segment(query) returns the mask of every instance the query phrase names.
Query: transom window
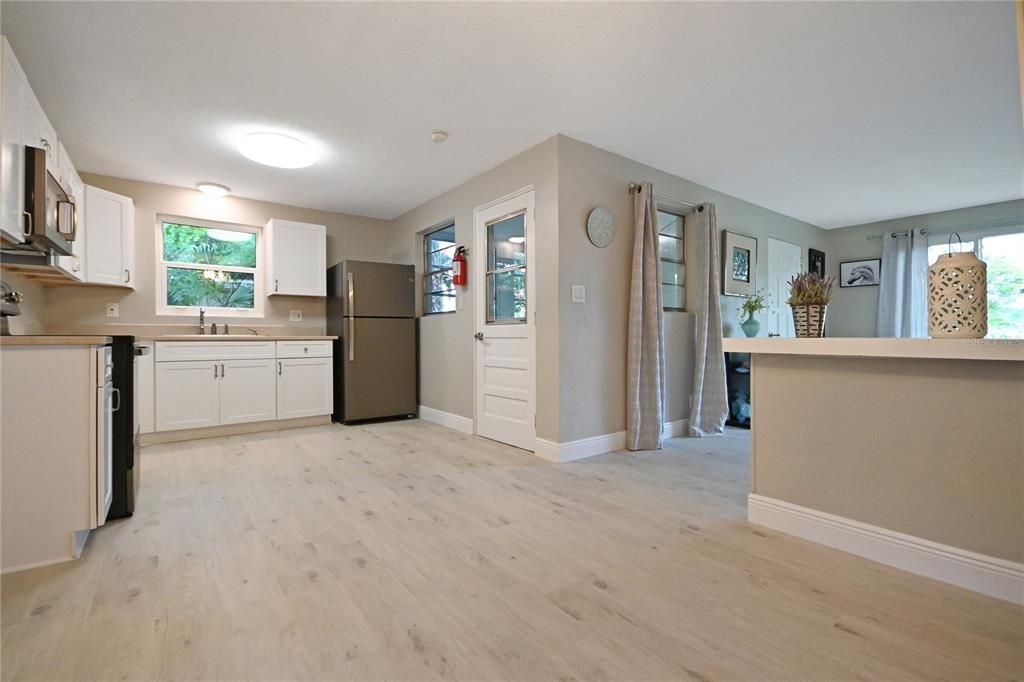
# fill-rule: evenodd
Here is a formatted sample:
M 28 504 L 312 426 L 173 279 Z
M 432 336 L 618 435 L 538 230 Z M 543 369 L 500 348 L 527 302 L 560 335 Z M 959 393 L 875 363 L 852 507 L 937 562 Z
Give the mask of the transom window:
M 157 222 L 157 244 L 159 264 L 157 279 L 157 310 L 159 314 L 196 314 L 201 307 L 214 315 L 231 316 L 261 316 L 263 311 L 262 278 L 260 274 L 260 228 L 162 216 Z
M 454 222 L 424 234 L 423 296 L 424 294 L 423 311 L 425 315 L 430 314 L 452 312 L 456 311 L 456 294 L 452 279 L 452 262 L 456 247 Z
M 663 309 L 667 311 L 685 311 L 684 217 L 667 211 L 657 210 L 657 216 L 659 235 L 659 250 L 661 262 L 661 275 L 663 302 Z
M 487 287 L 487 323 L 527 323 L 526 278 L 527 274 L 525 232 L 525 211 L 515 214 L 487 224 L 486 229 L 487 253 L 486 279 Z

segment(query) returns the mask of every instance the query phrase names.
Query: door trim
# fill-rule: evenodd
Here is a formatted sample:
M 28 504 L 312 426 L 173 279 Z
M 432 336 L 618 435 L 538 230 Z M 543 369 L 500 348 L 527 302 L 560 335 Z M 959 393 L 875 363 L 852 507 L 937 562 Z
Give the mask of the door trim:
M 529 329 L 528 356 L 529 367 L 530 407 L 534 417 L 533 442 L 528 450 L 536 452 L 536 415 L 537 393 L 536 366 L 537 329 L 536 324 L 536 241 L 535 218 L 535 187 L 531 184 L 476 207 L 473 212 L 473 250 L 471 254 L 471 281 L 478 294 L 473 297 L 473 333 L 484 331 L 486 327 L 486 316 L 484 309 L 486 294 L 486 232 L 482 214 L 504 203 L 523 197 L 523 206 L 526 212 L 525 231 L 527 258 L 527 321 L 525 326 Z M 473 418 L 472 433 L 479 436 L 479 426 L 480 358 L 481 348 L 479 343 L 473 339 Z

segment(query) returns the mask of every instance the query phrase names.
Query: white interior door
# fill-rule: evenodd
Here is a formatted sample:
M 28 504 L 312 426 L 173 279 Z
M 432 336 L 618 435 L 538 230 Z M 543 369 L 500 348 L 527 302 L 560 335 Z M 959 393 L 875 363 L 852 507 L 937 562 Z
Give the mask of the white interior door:
M 535 447 L 535 398 L 534 293 L 535 283 L 530 261 L 533 230 L 534 192 L 531 188 L 474 211 L 474 285 L 480 294 L 476 299 L 475 369 L 476 383 L 476 431 L 478 435 L 532 451 Z
M 770 297 L 766 320 L 769 334 L 792 338 L 795 334 L 791 311 L 786 301 L 789 294 L 788 282 L 796 274 L 802 271 L 802 250 L 800 246 L 775 239 L 769 238 L 767 244 L 768 277 L 767 290 Z

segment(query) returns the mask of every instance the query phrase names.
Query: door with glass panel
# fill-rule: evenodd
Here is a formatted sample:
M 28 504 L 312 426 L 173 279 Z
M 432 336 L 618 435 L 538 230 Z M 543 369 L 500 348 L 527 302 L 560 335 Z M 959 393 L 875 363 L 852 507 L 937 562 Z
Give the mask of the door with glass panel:
M 533 190 L 525 191 L 475 211 L 474 285 L 477 289 L 475 346 L 476 378 L 476 431 L 478 435 L 529 450 L 534 450 L 535 433 L 534 326 L 534 281 L 530 261 L 534 198 Z

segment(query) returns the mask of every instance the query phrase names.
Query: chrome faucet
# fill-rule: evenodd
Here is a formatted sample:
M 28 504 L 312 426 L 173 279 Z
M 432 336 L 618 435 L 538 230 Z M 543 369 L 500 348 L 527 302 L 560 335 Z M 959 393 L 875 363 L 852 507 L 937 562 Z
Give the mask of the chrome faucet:
M 201 307 L 199 313 L 199 323 L 198 323 L 200 335 L 205 335 L 205 309 Z

